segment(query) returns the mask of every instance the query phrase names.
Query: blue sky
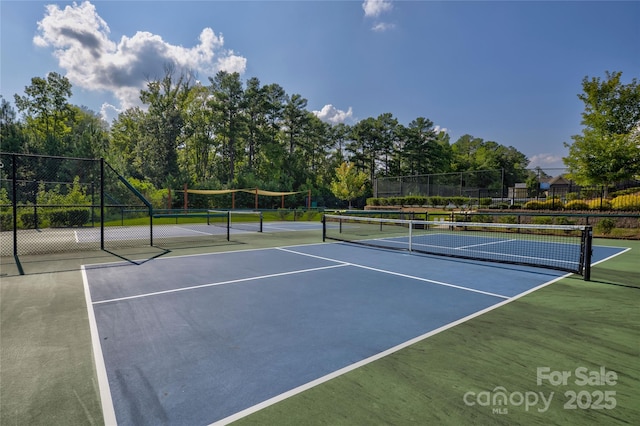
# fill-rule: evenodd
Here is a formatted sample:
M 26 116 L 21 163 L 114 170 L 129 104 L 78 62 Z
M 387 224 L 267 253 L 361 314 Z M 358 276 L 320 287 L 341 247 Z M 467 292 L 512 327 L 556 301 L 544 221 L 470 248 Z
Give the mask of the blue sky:
M 308 107 L 326 121 L 352 123 L 390 111 L 403 125 L 418 117 L 426 117 L 450 134 L 452 143 L 465 133 L 519 149 L 531 160 L 530 167 L 564 167 L 561 158 L 568 153 L 563 144 L 581 131 L 582 102 L 578 98 L 583 77 L 604 77 L 606 71 L 622 71 L 624 83 L 640 77 L 640 2 L 585 1 L 318 1 L 139 1 L 50 2 L 0 0 L 1 23 L 0 94 L 11 102 L 15 93 L 22 94 L 32 78 L 55 70 L 72 81 L 74 94 L 71 101 L 113 118 L 117 111 L 140 102 L 136 97 L 146 78 L 161 77 L 168 59 L 196 71 L 203 83 L 219 69 L 241 72 L 243 80 L 256 76 L 262 84 L 279 83 L 289 95 L 298 93 L 308 100 Z

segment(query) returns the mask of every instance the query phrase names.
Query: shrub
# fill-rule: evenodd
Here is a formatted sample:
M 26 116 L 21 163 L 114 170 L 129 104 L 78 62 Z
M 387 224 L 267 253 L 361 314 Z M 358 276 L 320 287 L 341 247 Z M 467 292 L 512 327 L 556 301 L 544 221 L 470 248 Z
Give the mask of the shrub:
M 571 192 L 566 194 L 566 198 L 568 201 L 572 201 L 580 199 L 580 194 L 576 192 Z
M 424 201 L 424 197 L 414 196 L 409 196 L 405 197 L 404 202 L 407 205 L 416 205 L 418 206 L 423 205 Z
M 611 233 L 611 232 L 615 227 L 615 221 L 612 219 L 608 218 L 604 218 L 597 223 L 595 227 L 596 231 L 602 234 L 607 235 Z
M 491 215 L 474 215 L 471 220 L 472 222 L 483 223 L 493 223 L 493 216 Z
M 567 202 L 563 207 L 567 210 L 587 210 L 589 209 L 589 205 L 584 201 L 580 200 L 574 200 Z
M 61 209 L 48 212 L 48 218 L 51 227 L 66 227 L 83 226 L 90 220 L 90 209 L 86 208 L 69 208 L 67 209 Z
M 517 224 L 517 217 L 515 216 L 509 215 L 507 216 L 502 216 L 498 218 L 498 222 L 500 223 L 513 224 Z
M 552 210 L 561 210 L 564 206 L 563 201 L 557 198 L 550 198 L 552 199 L 547 199 L 543 204 L 543 209 Z
M 628 194 L 616 197 L 611 201 L 611 205 L 613 209 L 618 210 L 629 211 L 633 211 L 640 210 L 640 193 L 636 193 L 634 194 Z
M 489 197 L 479 198 L 479 205 L 482 206 L 486 206 L 484 207 L 491 205 L 492 201 L 493 200 Z
M 459 197 L 450 197 L 449 201 L 457 207 L 464 206 L 462 205 L 468 204 L 469 200 L 469 199 L 465 197 L 461 197 L 457 196 Z
M 39 213 L 37 216 L 38 222 L 36 227 L 36 217 L 33 211 L 24 212 L 19 214 L 19 219 L 22 225 L 21 227 L 25 229 L 29 229 L 42 228 L 47 226 L 45 220 L 44 215 Z
M 532 220 L 533 224 L 544 225 L 551 225 L 553 222 L 553 218 L 548 216 L 537 216 L 532 218 Z
M 595 199 L 591 199 L 586 201 L 587 204 L 590 210 L 611 210 L 611 201 L 606 199 L 596 198 Z
M 380 200 L 379 198 L 371 197 L 372 198 L 367 198 L 366 203 L 367 205 L 374 206 L 379 206 L 380 204 Z
M 0 230 L 4 231 L 13 229 L 13 216 L 12 212 L 8 211 L 6 212 L 2 211 L 4 212 L 0 212 Z
M 562 216 L 558 217 L 556 217 L 554 221 L 556 225 L 574 225 L 576 221 L 574 220 L 570 220 L 569 218 Z
M 523 206 L 524 209 L 535 210 L 540 210 L 544 209 L 544 203 L 536 200 L 532 200 L 525 203 Z
M 437 206 L 443 206 L 447 204 L 447 203 L 444 197 L 438 196 L 431 196 L 429 200 L 429 204 L 434 207 Z

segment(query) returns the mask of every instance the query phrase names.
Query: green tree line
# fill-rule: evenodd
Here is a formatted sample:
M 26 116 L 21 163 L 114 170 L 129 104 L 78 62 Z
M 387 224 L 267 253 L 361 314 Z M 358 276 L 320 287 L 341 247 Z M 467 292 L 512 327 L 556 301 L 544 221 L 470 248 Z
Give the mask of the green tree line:
M 263 85 L 255 76 L 243 81 L 238 73 L 219 72 L 204 84 L 185 73 L 178 74 L 168 66 L 162 78 L 148 82 L 139 95 L 144 108 L 135 107 L 122 112 L 109 125 L 96 113 L 86 108 L 70 104 L 72 85 L 66 77 L 52 71 L 44 78 L 34 76 L 23 94 L 14 94 L 15 108 L 2 97 L 0 107 L 1 151 L 9 152 L 94 158 L 104 158 L 124 176 L 152 183 L 157 188 L 180 188 L 185 184 L 192 188 L 224 189 L 254 187 L 277 191 L 305 191 L 310 189 L 323 206 L 338 202 L 330 189 L 340 166 L 346 162 L 368 177 L 366 196 L 370 196 L 374 179 L 382 177 L 503 169 L 505 187 L 524 181 L 531 177 L 526 156 L 515 148 L 465 134 L 452 144 L 448 133 L 437 131 L 432 120 L 420 116 L 405 125 L 390 113 L 364 119 L 352 125 L 325 123 L 307 109 L 307 100 L 300 93 L 289 94 L 277 83 Z M 474 182 L 477 187 L 488 188 L 496 182 Z

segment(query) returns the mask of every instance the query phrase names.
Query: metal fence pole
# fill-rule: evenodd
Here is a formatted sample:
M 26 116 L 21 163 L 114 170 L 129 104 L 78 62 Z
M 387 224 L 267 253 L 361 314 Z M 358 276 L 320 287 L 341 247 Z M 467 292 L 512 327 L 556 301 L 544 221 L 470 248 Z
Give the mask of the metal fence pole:
M 12 154 L 12 199 L 13 221 L 13 251 L 14 257 L 18 255 L 17 236 L 17 187 L 16 183 L 17 181 L 17 173 L 16 168 L 17 158 L 15 154 Z
M 104 177 L 104 158 L 101 158 L 100 161 L 100 246 L 101 250 L 104 250 L 105 244 L 104 245 L 105 240 L 104 223 L 105 209 L 104 194 L 105 190 Z

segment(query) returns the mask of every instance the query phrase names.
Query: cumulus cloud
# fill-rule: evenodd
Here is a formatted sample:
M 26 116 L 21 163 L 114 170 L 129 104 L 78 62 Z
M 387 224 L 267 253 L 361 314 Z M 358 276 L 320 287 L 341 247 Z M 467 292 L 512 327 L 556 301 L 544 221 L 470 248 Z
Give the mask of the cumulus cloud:
M 329 104 L 323 107 L 320 111 L 313 111 L 313 114 L 317 116 L 321 120 L 333 124 L 343 123 L 353 118 L 353 114 L 351 106 L 347 111 L 340 110 L 336 108 L 333 105 Z
M 435 125 L 433 129 L 434 129 L 435 134 L 445 133 L 446 134 L 448 133 L 448 129 L 440 126 L 439 125 Z
M 536 154 L 530 157 L 530 161 L 528 167 L 532 168 L 535 167 L 564 167 L 562 156 L 557 155 L 548 153 L 539 153 L 541 154 Z
M 374 18 L 380 16 L 382 13 L 390 11 L 392 8 L 392 4 L 390 0 L 365 0 L 362 5 L 366 17 L 372 17 Z
M 383 32 L 395 28 L 394 24 L 383 22 L 377 20 L 381 15 L 388 12 L 392 10 L 393 6 L 391 0 L 366 0 L 362 3 L 362 7 L 367 18 L 373 18 L 377 21 L 371 26 L 372 31 L 379 32 Z
M 235 54 L 232 50 L 225 49 L 223 35 L 216 35 L 211 28 L 204 28 L 199 35 L 198 44 L 189 48 L 173 45 L 163 40 L 161 36 L 147 32 L 139 31 L 130 37 L 124 36 L 117 42 L 110 39 L 110 30 L 108 25 L 98 14 L 94 5 L 87 1 L 79 5 L 75 3 L 62 9 L 55 5 L 48 5 L 43 19 L 38 22 L 38 31 L 32 42 L 38 46 L 45 48 L 52 48 L 61 68 L 66 69 L 66 76 L 72 84 L 93 91 L 103 91 L 111 93 L 117 98 L 121 105 L 115 109 L 125 109 L 139 104 L 139 91 L 144 88 L 148 79 L 161 78 L 169 65 L 179 72 L 185 70 L 212 75 L 220 70 L 243 73 L 246 68 L 246 58 Z

